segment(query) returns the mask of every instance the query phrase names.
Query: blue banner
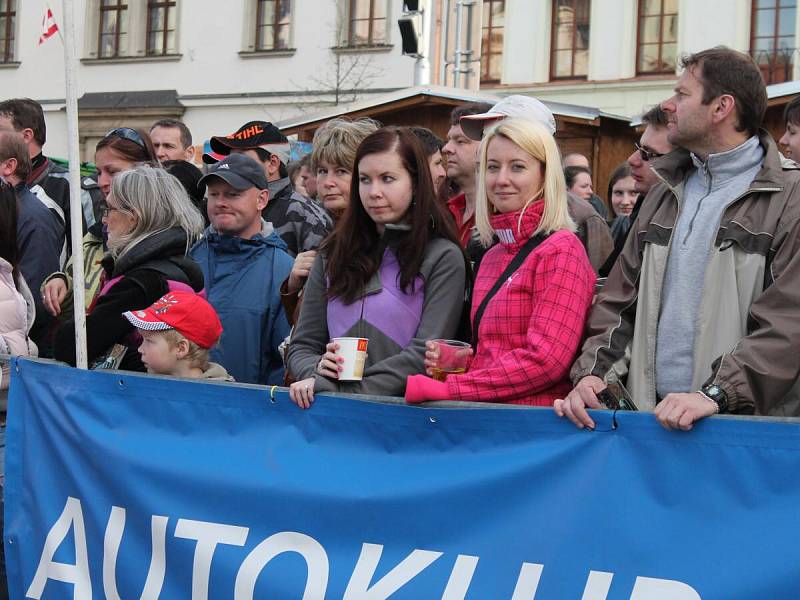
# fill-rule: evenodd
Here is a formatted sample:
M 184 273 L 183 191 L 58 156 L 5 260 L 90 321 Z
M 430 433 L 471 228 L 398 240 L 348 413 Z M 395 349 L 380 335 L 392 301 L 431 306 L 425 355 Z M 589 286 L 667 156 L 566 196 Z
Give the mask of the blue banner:
M 423 408 L 338 397 L 320 397 L 309 411 L 298 410 L 280 390 L 272 400 L 264 387 L 201 383 L 110 372 L 85 372 L 43 362 L 21 360 L 15 363 L 8 415 L 5 502 L 5 546 L 11 598 L 214 599 L 617 600 L 794 600 L 800 596 L 800 429 L 794 423 L 728 418 L 707 419 L 690 432 L 665 432 L 649 414 L 623 414 L 597 413 L 597 431 L 579 431 L 544 408 Z

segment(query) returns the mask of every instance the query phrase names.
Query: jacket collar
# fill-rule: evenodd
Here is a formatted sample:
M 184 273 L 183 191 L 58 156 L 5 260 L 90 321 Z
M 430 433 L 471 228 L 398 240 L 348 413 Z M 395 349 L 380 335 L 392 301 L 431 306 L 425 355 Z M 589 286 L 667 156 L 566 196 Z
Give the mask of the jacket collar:
M 768 132 L 760 128 L 758 135 L 758 141 L 765 153 L 761 169 L 756 176 L 750 186 L 751 191 L 761 190 L 780 191 L 783 187 L 782 179 L 783 161 L 777 146 Z M 651 166 L 658 176 L 671 187 L 677 187 L 683 184 L 689 171 L 695 168 L 691 153 L 683 148 L 677 148 L 668 154 L 655 160 Z
M 290 185 L 290 179 L 286 177 L 274 181 L 268 182 L 268 187 L 270 199 L 279 195 L 286 187 Z
M 272 223 L 266 221 L 261 219 L 262 226 L 261 231 L 249 239 L 221 234 L 211 226 L 207 228 L 203 236 L 207 243 L 219 250 L 234 253 L 242 252 L 246 248 L 251 248 L 264 245 L 273 246 L 284 250 L 288 249 L 285 243 L 275 232 Z
M 258 237 L 267 238 L 274 232 L 274 227 L 272 223 L 261 219 L 261 231 L 253 237 L 254 239 Z M 219 234 L 213 227 L 214 226 L 209 225 L 206 230 L 205 233 L 206 236 L 212 234 L 218 236 L 223 237 L 223 234 Z M 231 236 L 225 236 L 228 237 L 233 237 Z
M 724 152 L 710 154 L 705 161 L 691 152 L 691 158 L 699 176 L 703 179 L 709 179 L 712 186 L 716 187 L 744 172 L 756 167 L 760 167 L 763 162 L 765 152 L 756 136 L 752 136 L 735 148 Z
M 495 214 L 490 217 L 490 223 L 501 244 L 509 250 L 517 250 L 529 240 L 539 226 L 544 208 L 544 200 L 536 200 L 521 212 Z
M 155 233 L 143 239 L 138 243 L 127 250 L 115 260 L 110 253 L 106 254 L 101 262 L 106 271 L 110 272 L 113 277 L 123 274 L 151 260 L 174 256 L 184 256 L 187 252 L 187 235 L 181 228 L 173 228 Z

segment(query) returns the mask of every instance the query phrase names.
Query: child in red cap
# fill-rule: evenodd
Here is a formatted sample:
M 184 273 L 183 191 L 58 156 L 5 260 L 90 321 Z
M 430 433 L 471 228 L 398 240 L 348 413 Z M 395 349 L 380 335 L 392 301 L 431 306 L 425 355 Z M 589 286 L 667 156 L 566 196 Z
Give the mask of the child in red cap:
M 163 296 L 147 309 L 122 313 L 138 330 L 143 340 L 138 350 L 149 374 L 158 374 L 184 378 L 233 381 L 233 379 L 221 365 L 209 361 L 209 351 L 218 341 L 222 332 L 222 327 L 216 311 L 205 299 L 194 293 L 182 291 L 173 291 Z

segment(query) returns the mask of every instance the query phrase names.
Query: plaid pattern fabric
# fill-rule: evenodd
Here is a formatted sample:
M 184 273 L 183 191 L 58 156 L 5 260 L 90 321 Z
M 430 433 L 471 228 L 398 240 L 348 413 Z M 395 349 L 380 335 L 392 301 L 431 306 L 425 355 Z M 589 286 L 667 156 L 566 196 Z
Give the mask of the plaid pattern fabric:
M 448 377 L 446 382 L 450 398 L 454 400 L 500 402 L 545 406 L 569 392 L 572 387 L 568 377 L 569 370 L 581 342 L 584 325 L 592 300 L 596 277 L 582 244 L 572 232 L 559 231 L 552 234 L 530 254 L 522 265 L 505 283 L 487 305 L 480 324 L 478 350 L 466 374 Z M 540 201 L 527 208 L 518 231 L 519 213 L 497 215 L 491 220 L 500 242 L 485 255 L 476 279 L 472 307 L 472 316 L 497 279 L 538 225 L 544 203 Z

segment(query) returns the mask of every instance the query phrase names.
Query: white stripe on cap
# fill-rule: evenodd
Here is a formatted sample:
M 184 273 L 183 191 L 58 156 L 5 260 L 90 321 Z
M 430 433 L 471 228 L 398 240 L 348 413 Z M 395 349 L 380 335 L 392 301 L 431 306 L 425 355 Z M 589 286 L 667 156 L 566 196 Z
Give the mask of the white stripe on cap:
M 156 322 L 145 321 L 134 315 L 130 310 L 122 314 L 131 324 L 140 329 L 148 331 L 162 331 L 172 329 L 174 328 L 166 323 L 160 321 Z

